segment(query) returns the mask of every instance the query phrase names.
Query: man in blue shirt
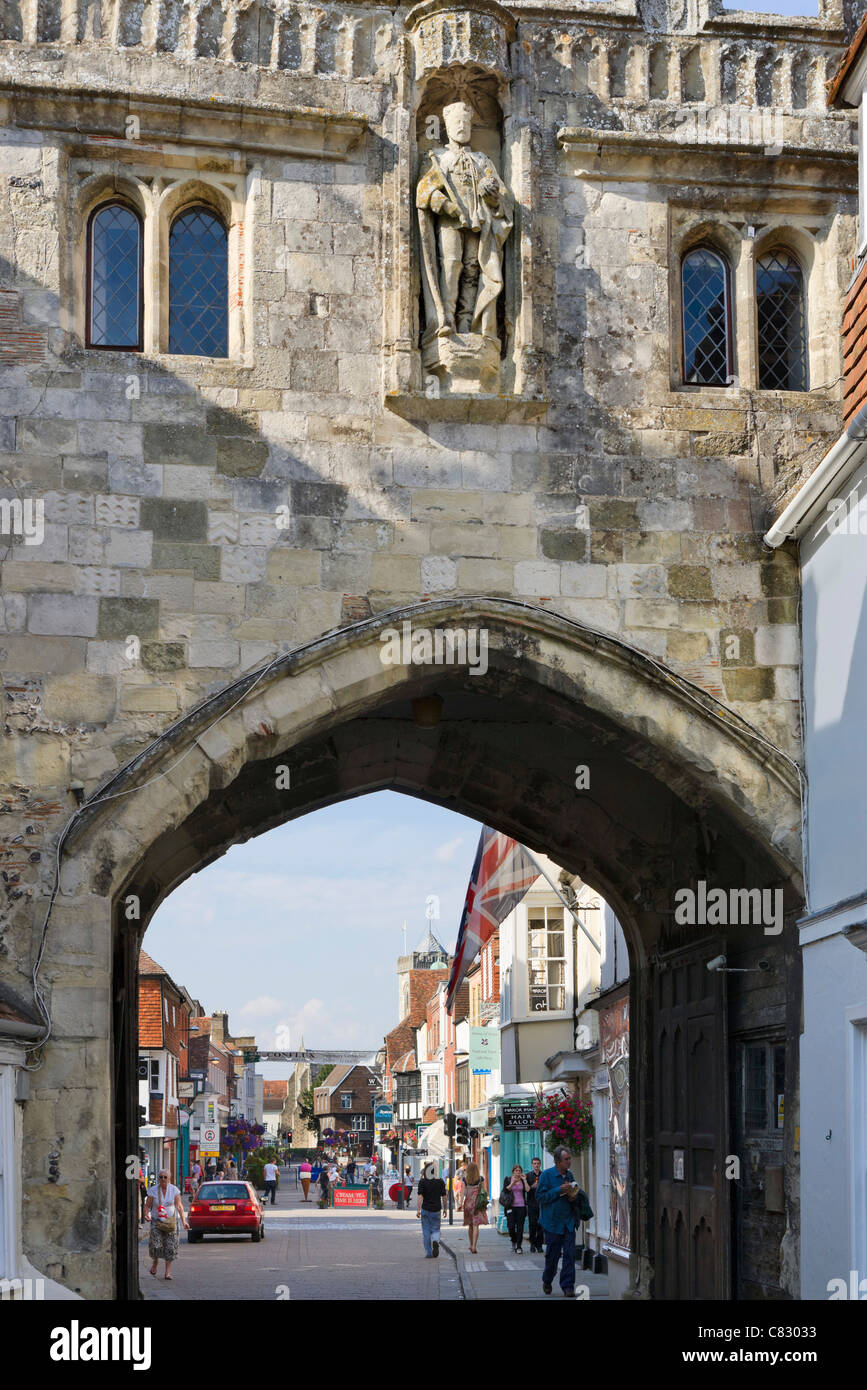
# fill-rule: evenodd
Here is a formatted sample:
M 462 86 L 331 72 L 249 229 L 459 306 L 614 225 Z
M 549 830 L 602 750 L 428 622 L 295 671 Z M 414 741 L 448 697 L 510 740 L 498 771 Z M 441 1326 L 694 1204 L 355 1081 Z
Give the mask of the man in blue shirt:
M 566 1147 L 561 1146 L 554 1150 L 554 1167 L 543 1171 L 536 1187 L 541 1224 L 545 1232 L 546 1244 L 546 1257 L 542 1280 L 544 1293 L 550 1295 L 558 1263 L 562 1257 L 560 1284 L 565 1297 L 575 1298 L 575 1220 L 591 1219 L 593 1213 L 585 1195 L 578 1186 L 569 1168 L 571 1153 Z

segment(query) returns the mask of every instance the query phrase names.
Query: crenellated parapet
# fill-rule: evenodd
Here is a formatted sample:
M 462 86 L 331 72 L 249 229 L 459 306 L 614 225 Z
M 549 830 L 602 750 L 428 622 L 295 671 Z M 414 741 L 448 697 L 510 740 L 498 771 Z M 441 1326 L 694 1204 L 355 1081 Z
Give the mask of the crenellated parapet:
M 577 9 L 553 7 L 542 17 L 538 6 L 513 6 L 519 36 L 543 95 L 619 108 L 659 103 L 726 104 L 799 113 L 824 110 L 824 91 L 846 43 L 842 21 L 830 4 L 817 24 L 728 11 L 698 11 L 680 27 L 643 6 L 641 13 L 632 4 L 602 3 Z M 387 83 L 395 75 L 395 42 L 403 31 L 402 12 L 383 5 L 292 5 L 246 0 L 0 0 L 0 57 L 9 44 L 31 47 L 50 63 L 61 49 L 115 49 L 120 53 L 288 73 Z M 462 21 L 456 7 L 451 25 L 438 23 L 439 4 L 415 23 L 417 46 L 493 46 L 499 66 L 508 66 L 513 33 L 496 20 L 496 3 Z M 438 69 L 458 59 L 429 49 L 429 65 Z

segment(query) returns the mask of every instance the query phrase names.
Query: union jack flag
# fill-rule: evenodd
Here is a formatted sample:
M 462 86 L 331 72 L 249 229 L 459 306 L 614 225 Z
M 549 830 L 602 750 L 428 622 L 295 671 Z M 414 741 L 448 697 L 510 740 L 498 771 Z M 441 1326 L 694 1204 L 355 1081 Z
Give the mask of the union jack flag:
M 540 874 L 539 867 L 527 850 L 513 839 L 487 826 L 483 826 L 467 891 L 447 991 L 446 1008 L 451 1013 L 456 993 L 481 948 L 522 898 Z

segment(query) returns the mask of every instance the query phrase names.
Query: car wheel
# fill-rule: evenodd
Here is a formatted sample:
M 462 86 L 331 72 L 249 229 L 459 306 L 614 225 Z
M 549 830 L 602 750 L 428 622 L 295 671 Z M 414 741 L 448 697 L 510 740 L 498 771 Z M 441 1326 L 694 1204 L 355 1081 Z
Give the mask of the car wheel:
M 251 1238 L 253 1243 L 257 1243 L 261 1240 L 262 1234 L 262 1229 L 261 1227 L 251 1234 Z
M 196 1233 L 188 1230 L 187 1237 L 188 1243 L 199 1243 L 203 1238 L 202 1233 Z

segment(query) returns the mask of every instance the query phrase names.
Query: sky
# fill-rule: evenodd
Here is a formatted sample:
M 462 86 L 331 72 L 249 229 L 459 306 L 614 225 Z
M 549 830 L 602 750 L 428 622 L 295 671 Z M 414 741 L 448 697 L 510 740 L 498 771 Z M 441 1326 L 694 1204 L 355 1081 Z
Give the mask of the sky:
M 771 13 L 788 16 L 795 16 L 818 17 L 818 0 L 767 0 L 763 3 L 744 1 L 740 3 L 724 3 L 723 8 L 727 10 L 745 10 L 763 13 Z
M 475 821 L 420 800 L 392 792 L 379 792 L 320 810 L 238 846 L 179 886 L 158 910 L 146 932 L 143 949 L 203 1004 L 207 1012 L 227 1010 L 233 1034 L 254 1033 L 260 1047 L 283 1048 L 308 1047 L 375 1048 L 398 1020 L 396 962 L 403 949 L 403 922 L 407 923 L 406 946 L 413 950 L 430 926 L 449 952 L 453 950 L 480 829 Z M 258 1068 L 267 1079 L 289 1075 L 291 1066 L 261 1063 Z M 438 895 L 440 917 L 428 922 L 425 913 L 428 895 Z

